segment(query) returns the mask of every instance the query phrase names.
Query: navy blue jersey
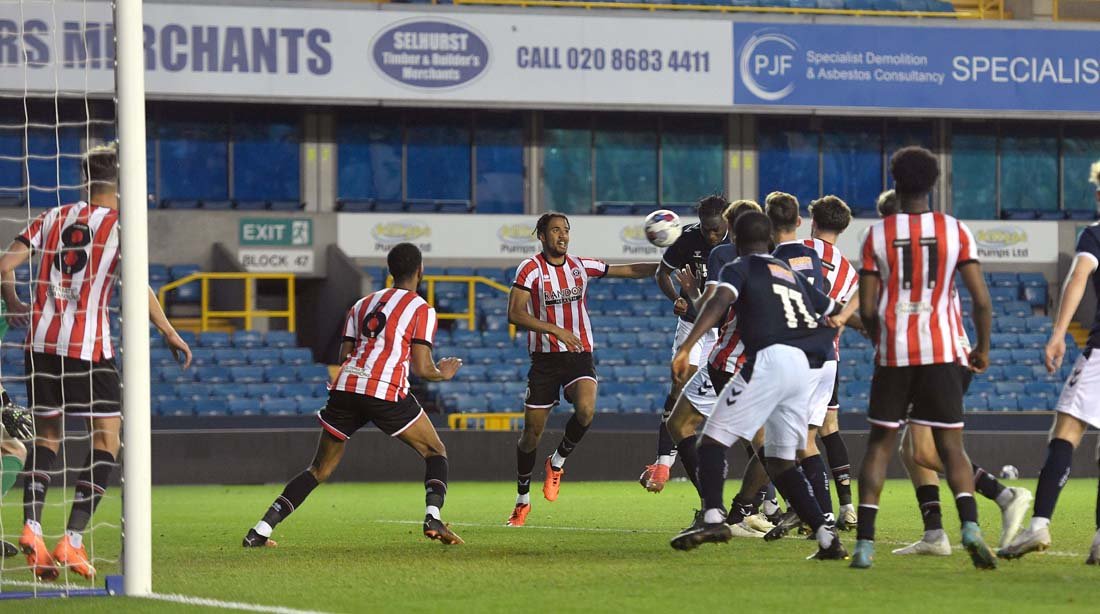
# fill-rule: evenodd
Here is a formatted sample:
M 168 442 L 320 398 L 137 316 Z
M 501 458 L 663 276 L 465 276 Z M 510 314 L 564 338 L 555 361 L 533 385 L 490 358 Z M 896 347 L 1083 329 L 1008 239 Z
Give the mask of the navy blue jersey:
M 707 243 L 699 222 L 685 226 L 680 236 L 665 252 L 663 258 L 664 264 L 675 271 L 687 267 L 695 278 L 701 282 L 708 278 L 708 257 L 713 248 Z M 688 303 L 688 311 L 679 318 L 689 323 L 694 322 L 697 315 L 692 299 L 681 290 L 681 295 Z
M 737 250 L 735 245 L 726 242 L 712 249 L 708 258 L 707 267 L 707 275 L 705 281 L 706 285 L 710 285 L 719 283 L 719 275 L 724 266 L 737 259 Z
M 1091 258 L 1100 265 L 1100 224 L 1093 224 L 1086 228 L 1079 236 L 1075 252 L 1079 255 L 1084 255 Z M 1087 344 L 1091 348 L 1100 348 L 1100 303 L 1099 301 Z M 1095 292 L 1100 296 L 1100 266 L 1092 274 L 1092 281 Z
M 801 241 L 791 241 L 777 245 L 772 254 L 775 258 L 785 261 L 793 270 L 800 273 L 810 281 L 815 289 L 825 294 L 829 293 L 828 281 L 823 273 L 823 267 L 819 255 L 815 249 L 806 245 Z
M 741 329 L 746 354 L 751 355 L 771 345 L 787 345 L 803 349 L 813 366 L 819 366 L 822 361 L 836 359 L 834 342 L 836 331 L 825 323 L 823 316 L 832 314 L 839 309 L 838 304 L 822 292 L 814 288 L 805 277 L 795 271 L 783 261 L 766 254 L 757 254 L 740 258 L 723 268 L 720 274 L 720 285 L 733 291 L 735 295 L 733 306 L 737 311 L 739 320 L 748 324 Z

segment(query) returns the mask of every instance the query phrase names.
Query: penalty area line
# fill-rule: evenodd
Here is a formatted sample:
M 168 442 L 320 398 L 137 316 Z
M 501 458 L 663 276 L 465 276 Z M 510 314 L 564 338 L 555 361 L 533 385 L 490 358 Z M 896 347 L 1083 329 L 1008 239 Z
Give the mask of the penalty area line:
M 208 598 L 177 594 L 152 593 L 138 598 L 195 606 L 275 614 L 327 614 L 321 611 L 296 609 L 280 606 L 270 606 L 248 603 L 225 601 Z

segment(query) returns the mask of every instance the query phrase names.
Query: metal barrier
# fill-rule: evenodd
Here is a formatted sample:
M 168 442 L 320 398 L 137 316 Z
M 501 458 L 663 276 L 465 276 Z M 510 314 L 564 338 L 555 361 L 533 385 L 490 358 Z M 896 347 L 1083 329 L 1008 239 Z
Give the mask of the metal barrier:
M 448 415 L 448 425 L 453 430 L 520 431 L 523 425 L 524 413 L 457 413 Z
M 253 329 L 253 319 L 258 317 L 283 318 L 287 319 L 287 331 L 296 332 L 295 274 L 279 273 L 215 272 L 198 272 L 164 285 L 157 294 L 163 306 L 168 292 L 196 281 L 201 282 L 200 317 L 200 332 L 207 332 L 211 318 L 243 318 L 245 322 L 245 330 Z M 237 280 L 245 282 L 244 289 L 244 305 L 242 310 L 212 310 L 209 305 L 210 291 L 209 284 L 210 280 Z M 284 280 L 287 284 L 287 310 L 259 310 L 254 307 L 255 300 L 254 281 L 264 279 Z
M 481 276 L 431 275 L 424 275 L 423 280 L 426 286 L 426 301 L 435 307 L 436 283 L 467 283 L 467 310 L 463 312 L 456 312 L 442 313 L 437 310 L 437 320 L 466 320 L 468 330 L 476 330 L 476 286 L 480 283 L 502 292 L 506 295 L 510 292 L 510 288 L 491 279 Z M 509 334 L 513 339 L 516 334 L 516 326 L 509 324 Z M 386 287 L 393 287 L 393 276 L 387 276 Z
M 696 11 L 726 13 L 755 13 L 801 15 L 832 15 L 878 17 L 900 17 L 954 19 L 1005 19 L 1004 0 L 977 0 L 973 3 L 962 1 L 955 3 L 956 9 L 952 12 L 832 9 L 781 7 L 758 7 L 721 5 L 627 2 L 556 0 L 452 0 L 457 5 L 543 7 L 594 9 L 627 9 L 653 11 Z

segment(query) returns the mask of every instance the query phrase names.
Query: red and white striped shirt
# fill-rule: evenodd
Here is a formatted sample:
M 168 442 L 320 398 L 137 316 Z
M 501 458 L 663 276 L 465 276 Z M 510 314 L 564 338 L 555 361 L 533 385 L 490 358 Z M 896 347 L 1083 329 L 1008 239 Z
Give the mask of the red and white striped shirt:
M 405 398 L 409 390 L 408 375 L 411 344 L 418 343 L 431 347 L 437 327 L 436 311 L 415 292 L 394 288 L 387 288 L 373 293 L 359 300 L 350 310 L 344 328 L 344 339 L 356 345 L 343 364 L 332 389 L 394 402 Z
M 608 265 L 601 260 L 566 255 L 564 263 L 560 265 L 550 264 L 543 254 L 539 253 L 523 261 L 518 268 L 513 286 L 529 291 L 532 296 L 527 311 L 539 320 L 550 323 L 572 332 L 582 342 L 584 352 L 592 352 L 594 348 L 592 326 L 586 306 L 587 287 L 590 279 L 603 277 L 608 272 Z M 566 345 L 549 335 L 529 331 L 529 352 L 536 353 L 568 352 Z
M 27 342 L 31 351 L 94 362 L 112 358 L 114 351 L 111 337 L 109 304 L 116 280 L 116 271 L 119 259 L 118 214 L 115 209 L 80 202 L 53 208 L 40 214 L 16 239 L 41 255 L 34 273 L 32 316 Z
M 741 333 L 735 308 L 731 306 L 726 315 L 724 322 L 720 325 L 718 340 L 713 347 L 709 359 L 711 366 L 718 370 L 731 374 L 736 374 L 747 358 L 744 354 L 744 345 L 741 339 Z
M 977 248 L 971 231 L 956 218 L 935 211 L 914 215 L 901 213 L 887 218 L 872 226 L 864 242 L 861 273 L 879 275 L 882 281 L 878 303 L 880 334 L 876 347 L 877 363 L 881 366 L 911 366 L 957 362 L 965 353 L 959 341 L 961 323 L 958 304 L 955 298 L 954 275 L 960 265 L 977 261 Z
M 829 287 L 828 295 L 835 301 L 846 303 L 851 299 L 858 287 L 858 271 L 833 243 L 819 239 L 812 238 L 804 241 L 804 245 L 813 248 L 818 254 L 822 263 L 822 270 Z M 840 334 L 833 343 L 839 359 Z

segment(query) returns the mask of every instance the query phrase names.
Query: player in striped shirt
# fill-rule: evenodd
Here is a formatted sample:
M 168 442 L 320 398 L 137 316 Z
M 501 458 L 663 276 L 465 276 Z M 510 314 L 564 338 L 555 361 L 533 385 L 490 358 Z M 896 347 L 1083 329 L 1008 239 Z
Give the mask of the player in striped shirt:
M 409 389 L 408 373 L 429 381 L 446 381 L 452 379 L 462 364 L 459 358 L 445 358 L 436 363 L 432 355 L 432 346 L 437 325 L 435 310 L 416 293 L 423 276 L 422 254 L 414 244 L 402 243 L 393 247 L 387 255 L 387 265 L 395 287 L 380 290 L 360 299 L 350 310 L 346 320 L 340 354 L 342 365 L 336 381 L 331 385 L 327 404 L 318 414 L 321 430 L 316 454 L 309 468 L 292 479 L 256 525 L 249 530 L 243 541 L 243 547 L 260 547 L 277 545 L 270 538 L 275 526 L 296 510 L 319 484 L 327 480 L 342 458 L 346 442 L 355 432 L 372 422 L 386 434 L 399 439 L 417 452 L 425 462 L 426 510 L 422 534 L 445 544 L 463 544 L 463 540 L 443 523 L 440 516 L 447 490 L 448 463 L 445 448 L 431 422 Z
M 570 227 L 568 218 L 561 213 L 549 212 L 538 218 L 535 233 L 542 245 L 542 251 L 519 265 L 509 298 L 508 322 L 528 331 L 528 343 L 531 359 L 524 409 L 524 429 L 517 446 L 517 500 L 507 526 L 523 526 L 531 508 L 529 490 L 536 459 L 537 447 L 551 409 L 558 405 L 561 391 L 574 408 L 574 413 L 567 422 L 564 435 L 556 450 L 545 462 L 544 497 L 549 501 L 557 500 L 565 461 L 585 434 L 594 416 L 597 388 L 597 377 L 593 356 L 593 330 L 585 302 L 589 280 L 605 277 L 641 279 L 654 276 L 658 263 L 609 265 L 599 260 L 569 255 Z
M 992 310 L 989 296 L 977 258 L 977 246 L 968 228 L 954 217 L 929 210 L 929 195 L 940 174 L 935 155 L 921 147 L 906 147 L 893 154 L 890 167 L 902 212 L 873 224 L 864 242 L 860 283 L 860 313 L 870 337 L 876 344 L 876 362 L 868 414 L 871 430 L 860 476 L 857 542 L 852 558 L 852 568 L 869 568 L 873 561 L 876 514 L 887 466 L 897 444 L 897 431 L 906 420 L 931 427 L 960 516 L 963 543 L 977 568 L 994 568 L 997 560 L 982 538 L 974 493 L 974 478 L 962 438 L 964 379 L 958 364 L 966 357 L 974 371 L 984 371 L 988 363 Z M 978 340 L 967 358 L 959 339 L 959 321 L 954 293 L 954 275 L 959 271 L 974 300 L 974 317 Z
M 17 238 L 0 261 L 3 297 L 13 320 L 30 320 L 26 343 L 27 391 L 34 415 L 36 438 L 26 460 L 24 477 L 24 528 L 19 542 L 33 571 L 40 579 L 54 579 L 59 575 L 58 564 L 90 580 L 96 574 L 83 545 L 83 534 L 107 487 L 120 448 L 121 388 L 110 330 L 109 303 L 116 281 L 119 258 L 118 221 L 118 168 L 116 147 L 112 145 L 93 148 L 82 158 L 81 169 L 89 200 L 49 209 L 38 216 Z M 52 468 L 64 435 L 64 416 L 87 418 L 92 448 L 76 476 L 74 498 L 64 534 L 51 554 L 43 542 L 41 516 Z M 190 350 L 171 325 L 151 289 L 149 293 L 150 319 L 185 369 L 190 365 Z M 25 305 L 16 294 L 13 271 L 32 256 L 32 305 Z

